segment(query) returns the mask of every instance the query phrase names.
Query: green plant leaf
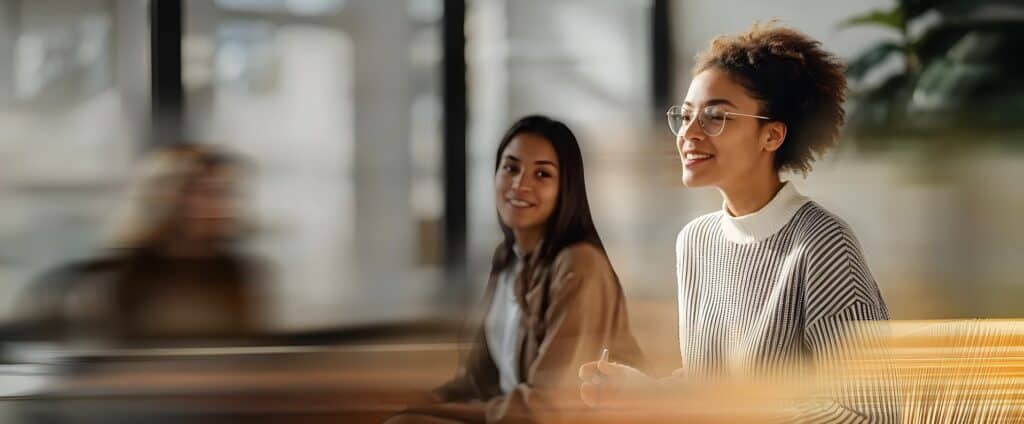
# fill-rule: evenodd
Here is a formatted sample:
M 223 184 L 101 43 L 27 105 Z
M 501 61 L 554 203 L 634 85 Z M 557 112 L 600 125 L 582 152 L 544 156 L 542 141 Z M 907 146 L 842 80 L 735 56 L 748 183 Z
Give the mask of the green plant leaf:
M 849 63 L 846 72 L 848 76 L 854 79 L 861 79 L 874 68 L 884 62 L 891 54 L 903 51 L 904 47 L 898 43 L 889 41 L 880 43 L 870 48 L 862 53 L 855 59 Z
M 906 23 L 903 10 L 898 6 L 890 10 L 876 10 L 849 18 L 841 22 L 839 26 L 841 29 L 860 26 L 881 26 L 902 32 Z

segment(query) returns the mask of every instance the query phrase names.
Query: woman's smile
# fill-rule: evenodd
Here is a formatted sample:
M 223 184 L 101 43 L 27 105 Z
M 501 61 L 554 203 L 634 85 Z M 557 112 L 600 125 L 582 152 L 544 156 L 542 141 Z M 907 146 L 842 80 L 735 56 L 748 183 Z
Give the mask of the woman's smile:
M 536 204 L 521 198 L 510 197 L 506 197 L 506 204 L 510 206 L 514 209 L 528 209 L 532 208 L 536 206 Z

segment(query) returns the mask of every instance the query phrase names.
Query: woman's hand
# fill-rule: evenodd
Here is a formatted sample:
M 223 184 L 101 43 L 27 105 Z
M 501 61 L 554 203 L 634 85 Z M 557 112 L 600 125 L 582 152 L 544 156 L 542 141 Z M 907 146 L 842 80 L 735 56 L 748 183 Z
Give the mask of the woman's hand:
M 620 399 L 623 390 L 630 390 L 653 384 L 654 380 L 635 368 L 603 359 L 583 364 L 579 370 L 579 377 L 582 381 L 580 389 L 580 395 L 585 404 L 592 407 L 608 405 Z

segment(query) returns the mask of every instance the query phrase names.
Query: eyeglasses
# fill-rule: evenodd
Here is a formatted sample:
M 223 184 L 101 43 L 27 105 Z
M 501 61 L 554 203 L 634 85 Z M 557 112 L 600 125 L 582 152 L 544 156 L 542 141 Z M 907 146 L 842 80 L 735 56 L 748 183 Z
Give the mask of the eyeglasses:
M 701 110 L 697 117 L 697 121 L 704 133 L 709 136 L 719 136 L 724 130 L 725 124 L 731 115 L 747 117 L 765 120 L 770 120 L 771 118 L 763 116 L 724 111 L 716 106 L 707 106 Z M 670 129 L 674 135 L 681 136 L 692 123 L 695 112 L 687 108 L 677 105 L 671 107 L 666 113 L 667 118 Z

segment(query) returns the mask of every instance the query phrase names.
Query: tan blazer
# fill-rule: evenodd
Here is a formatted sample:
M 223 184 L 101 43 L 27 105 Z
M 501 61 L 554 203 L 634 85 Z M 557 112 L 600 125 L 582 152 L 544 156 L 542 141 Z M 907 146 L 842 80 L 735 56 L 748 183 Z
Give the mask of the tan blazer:
M 572 415 L 572 411 L 585 408 L 579 397 L 578 369 L 583 363 L 599 359 L 603 348 L 609 348 L 611 360 L 625 363 L 644 369 L 646 365 L 642 352 L 630 331 L 623 291 L 604 252 L 589 243 L 578 243 L 562 250 L 551 266 L 535 268 L 532 278 L 518 280 L 520 284 L 529 284 L 533 287 L 517 287 L 516 293 L 524 293 L 525 307 L 520 321 L 519 372 L 519 383 L 512 392 L 504 394 L 500 392 L 498 372 L 487 346 L 483 328 L 478 331 L 474 345 L 455 378 L 434 392 L 444 402 L 481 402 L 480 415 L 452 417 L 465 421 L 509 422 L 557 421 Z M 484 299 L 489 310 L 499 273 L 492 271 Z

